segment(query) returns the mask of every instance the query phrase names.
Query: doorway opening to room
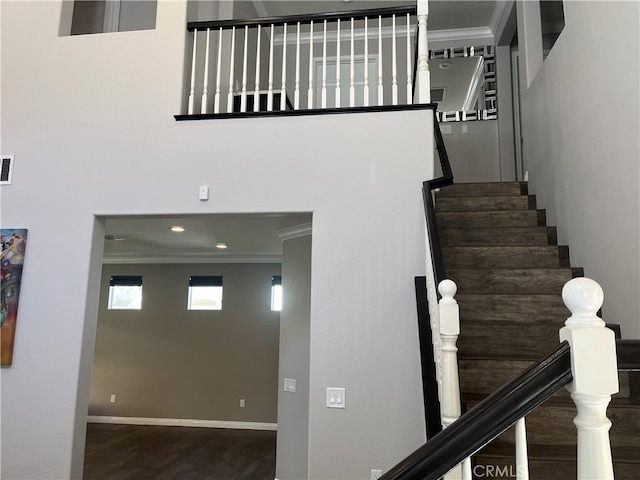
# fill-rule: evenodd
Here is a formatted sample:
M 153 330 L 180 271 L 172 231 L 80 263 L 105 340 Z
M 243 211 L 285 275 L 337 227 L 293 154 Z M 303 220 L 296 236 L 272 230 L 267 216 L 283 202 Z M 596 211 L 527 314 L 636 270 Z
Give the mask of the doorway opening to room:
M 84 479 L 121 478 L 172 478 L 176 476 L 274 478 L 280 440 L 308 435 L 290 427 L 278 406 L 283 402 L 283 375 L 297 378 L 297 394 L 292 408 L 308 412 L 309 314 L 311 235 L 311 213 L 263 213 L 162 216 L 122 216 L 105 218 L 105 236 L 97 326 L 90 390 L 84 472 Z M 272 296 L 279 289 L 284 290 L 281 312 L 274 308 Z M 289 350 L 295 343 L 295 360 Z

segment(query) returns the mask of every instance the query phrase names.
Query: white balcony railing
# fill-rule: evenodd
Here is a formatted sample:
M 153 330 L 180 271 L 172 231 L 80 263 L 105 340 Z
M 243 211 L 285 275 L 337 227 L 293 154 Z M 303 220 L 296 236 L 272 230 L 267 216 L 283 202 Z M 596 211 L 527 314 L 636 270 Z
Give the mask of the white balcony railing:
M 187 29 L 192 32 L 190 77 L 184 118 L 238 113 L 243 114 L 290 111 L 374 108 L 429 102 L 428 56 L 426 28 L 427 18 L 427 1 L 419 0 L 418 5 L 327 14 L 189 23 Z M 415 94 L 417 89 L 422 91 L 419 98 Z

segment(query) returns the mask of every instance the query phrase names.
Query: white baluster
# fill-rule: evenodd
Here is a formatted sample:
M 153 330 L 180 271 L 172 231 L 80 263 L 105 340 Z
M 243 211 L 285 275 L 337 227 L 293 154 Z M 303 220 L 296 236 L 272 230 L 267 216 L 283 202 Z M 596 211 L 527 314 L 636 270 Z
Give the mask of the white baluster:
M 254 95 L 253 111 L 258 113 L 260 106 L 260 74 L 261 52 L 261 25 L 258 25 L 257 35 L 256 60 L 255 76 Z
M 214 113 L 219 113 L 220 107 L 221 81 L 221 62 L 222 52 L 223 30 L 220 26 L 219 32 L 218 47 L 217 64 L 216 85 L 216 89 L 214 99 Z
M 418 0 L 417 4 L 418 24 L 418 57 L 416 73 L 416 87 L 418 95 L 418 103 L 422 104 L 426 103 L 430 103 L 430 77 L 428 59 L 427 19 L 428 17 L 428 0 Z
M 193 43 L 192 64 L 191 73 L 190 92 L 188 102 L 188 114 L 190 115 L 194 113 L 195 87 L 196 60 L 197 46 L 197 29 L 194 29 L 193 38 Z
M 365 29 L 364 38 L 364 84 L 363 88 L 364 98 L 364 106 L 369 106 L 369 62 L 368 27 L 368 19 L 369 18 L 365 17 L 364 22 Z
M 611 399 L 611 395 L 619 391 L 614 332 L 606 327 L 597 314 L 602 304 L 604 296 L 601 287 L 593 280 L 586 278 L 575 278 L 566 283 L 562 291 L 563 301 L 572 314 L 560 331 L 560 341 L 568 341 L 571 347 L 571 365 L 573 380 L 566 388 L 570 391 L 577 408 L 577 415 L 574 420 L 578 433 L 578 455 L 577 476 L 578 480 L 594 479 L 607 480 L 614 478 L 609 435 L 611 424 L 605 413 Z
M 208 27 L 206 33 L 205 67 L 204 71 L 203 88 L 203 93 L 201 103 L 201 113 L 206 114 L 208 98 L 208 84 L 209 62 L 210 40 L 210 30 Z
M 406 18 L 406 24 L 407 28 L 406 33 L 406 44 L 407 58 L 406 62 L 407 74 L 407 104 L 413 104 L 412 81 L 412 63 L 411 32 L 411 28 L 410 15 L 411 14 L 407 13 Z
M 234 77 L 235 53 L 235 33 L 236 29 L 235 25 L 232 29 L 232 37 L 230 57 L 230 64 L 229 85 L 227 105 L 227 110 L 230 114 L 233 110 L 233 99 Z
M 339 18 L 337 21 L 337 29 L 336 52 L 336 76 L 335 99 L 335 107 L 338 108 L 340 107 L 341 85 L 341 45 L 340 28 L 341 22 Z
M 313 53 L 314 36 L 313 29 L 313 20 L 310 23 L 310 37 L 309 60 L 309 70 L 308 103 L 308 109 L 313 109 L 313 97 L 314 93 L 313 88 L 314 68 Z
M 282 82 L 281 88 L 280 109 L 282 111 L 284 111 L 286 107 L 286 74 L 287 52 L 287 40 L 286 42 L 287 34 L 287 25 L 288 24 L 284 23 L 283 28 L 283 34 L 284 42 L 283 40 L 282 61 L 282 68 L 281 72 Z
M 460 332 L 459 319 L 459 308 L 454 296 L 457 290 L 456 284 L 450 280 L 443 280 L 437 288 L 442 297 L 439 303 L 439 311 L 440 335 L 442 340 L 443 362 L 443 376 L 442 403 L 441 407 L 443 428 L 445 428 L 455 421 L 461 414 L 456 342 Z
M 273 111 L 273 81 L 274 43 L 274 24 L 271 24 L 271 36 L 270 40 L 269 61 L 269 79 L 268 83 L 267 106 L 267 111 Z M 286 45 L 286 37 L 284 42 Z
M 441 388 L 441 411 L 443 428 L 446 428 L 461 416 L 459 380 L 456 342 L 460 332 L 459 317 L 459 307 L 454 297 L 457 291 L 457 285 L 452 280 L 444 280 L 437 286 L 442 298 L 439 302 L 439 331 L 442 344 L 442 370 L 443 378 Z M 462 472 L 460 465 L 446 475 L 447 479 L 461 478 Z
M 379 21 L 378 44 L 378 105 L 383 105 L 383 73 L 382 64 L 383 60 L 382 41 L 382 16 L 379 16 Z
M 301 26 L 300 22 L 297 23 L 296 44 L 296 72 L 295 77 L 294 100 L 294 110 L 298 110 L 300 107 L 300 34 Z
M 248 64 L 247 66 L 248 58 L 248 26 L 245 26 L 244 33 L 244 41 L 243 62 L 242 85 L 241 103 L 240 112 L 246 112 L 247 98 L 247 84 Z
M 462 462 L 462 480 L 473 480 L 472 470 L 471 463 L 471 459 L 472 458 L 468 457 Z
M 397 50 L 396 27 L 396 18 L 395 13 L 392 17 L 392 104 L 397 106 L 398 102 L 398 97 L 397 74 Z
M 322 70 L 322 79 L 321 102 L 321 106 L 323 109 L 326 108 L 326 83 L 327 77 L 326 73 L 327 69 L 327 20 L 324 20 L 323 45 Z
M 529 480 L 528 452 L 527 451 L 527 439 L 525 419 L 524 417 L 516 421 L 515 428 L 516 465 L 516 480 Z
M 350 107 L 355 107 L 355 57 L 354 34 L 354 19 L 352 16 L 351 21 L 350 49 L 350 104 L 349 102 Z

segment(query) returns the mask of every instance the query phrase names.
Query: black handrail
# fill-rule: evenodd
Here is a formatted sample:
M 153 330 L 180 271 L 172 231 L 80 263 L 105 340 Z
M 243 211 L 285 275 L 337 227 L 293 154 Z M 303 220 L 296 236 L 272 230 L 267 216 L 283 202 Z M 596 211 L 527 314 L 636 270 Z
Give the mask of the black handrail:
M 253 19 L 237 19 L 209 21 L 187 22 L 187 31 L 219 28 L 228 29 L 235 27 L 266 25 L 280 26 L 286 23 L 288 24 L 297 23 L 306 24 L 312 22 L 325 21 L 333 21 L 346 18 L 357 20 L 361 20 L 367 18 L 372 18 L 380 16 L 384 18 L 390 17 L 394 15 L 407 14 L 415 15 L 417 12 L 417 4 L 411 5 L 372 9 L 346 11 L 338 12 L 309 14 L 301 15 L 279 16 L 257 18 Z
M 437 118 L 436 108 L 433 109 L 434 119 L 434 129 L 436 146 L 440 159 L 440 163 L 442 171 L 442 176 L 434 179 L 423 182 L 423 195 L 426 219 L 428 226 L 429 241 L 431 248 L 431 255 L 436 285 L 446 278 L 446 273 L 438 230 L 432 191 L 435 189 L 453 184 L 453 175 L 441 132 Z
M 465 459 L 476 452 L 550 397 L 561 388 L 572 381 L 570 350 L 569 343 L 564 341 L 543 359 L 528 368 L 517 377 L 503 386 L 453 423 L 382 476 L 380 480 L 437 480 Z
M 426 295 L 427 288 L 426 277 L 415 277 L 416 302 L 418 321 L 419 344 L 421 353 L 421 365 L 426 434 L 427 441 L 442 431 L 441 412 L 438 391 L 437 376 L 437 372 L 433 350 L 433 334 L 430 323 L 429 307 Z
M 627 370 L 640 371 L 640 340 L 636 339 L 616 339 L 616 347 L 618 370 Z
M 434 360 L 436 353 L 433 348 L 431 325 L 426 298 L 426 281 L 420 281 L 416 277 L 416 293 L 418 305 L 418 318 L 423 386 L 423 399 L 425 411 L 425 418 L 426 434 L 428 440 L 442 431 L 437 380 Z M 437 104 L 432 104 L 435 140 L 443 176 L 423 182 L 423 191 L 426 221 L 428 225 L 428 234 L 433 268 L 436 285 L 446 278 L 444 263 L 438 231 L 432 194 L 432 190 L 453 183 L 453 175 L 437 118 Z M 422 301 L 426 302 L 426 306 L 420 306 Z

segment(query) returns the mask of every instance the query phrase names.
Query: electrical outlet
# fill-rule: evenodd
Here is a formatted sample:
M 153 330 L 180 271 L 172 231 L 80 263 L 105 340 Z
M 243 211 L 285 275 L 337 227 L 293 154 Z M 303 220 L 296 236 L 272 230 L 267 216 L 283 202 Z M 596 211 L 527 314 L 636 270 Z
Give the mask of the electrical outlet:
M 110 403 L 116 403 L 116 396 L 115 394 L 111 394 L 110 399 Z
M 245 399 L 240 399 L 240 408 L 245 408 Z
M 371 480 L 379 480 L 382 475 L 382 470 L 374 469 L 372 469 L 371 472 Z

